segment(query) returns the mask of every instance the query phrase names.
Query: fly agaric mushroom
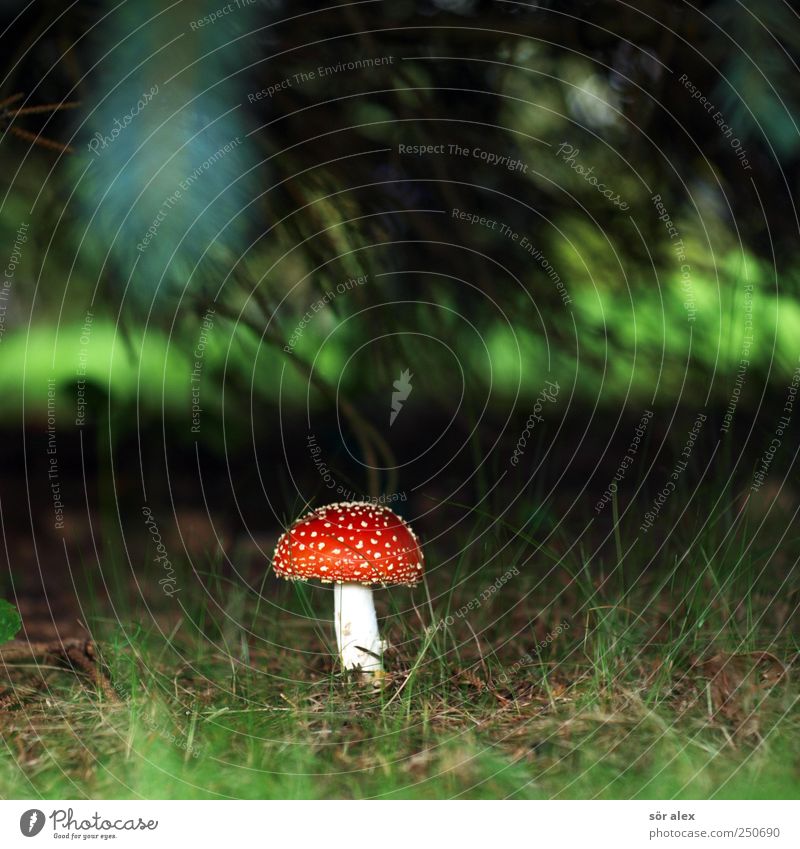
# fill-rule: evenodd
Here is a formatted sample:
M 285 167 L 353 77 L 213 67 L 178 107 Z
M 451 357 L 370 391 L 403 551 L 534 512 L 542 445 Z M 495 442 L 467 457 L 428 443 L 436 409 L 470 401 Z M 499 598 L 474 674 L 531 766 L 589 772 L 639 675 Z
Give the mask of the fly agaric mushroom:
M 389 508 L 366 502 L 342 502 L 318 508 L 297 521 L 279 540 L 273 558 L 273 569 L 279 577 L 292 580 L 318 579 L 326 583 L 334 583 L 335 627 L 339 654 L 344 668 L 375 674 L 382 672 L 382 655 L 386 643 L 380 639 L 373 599 L 372 586 L 415 585 L 423 576 L 423 557 L 417 538 L 409 526 Z

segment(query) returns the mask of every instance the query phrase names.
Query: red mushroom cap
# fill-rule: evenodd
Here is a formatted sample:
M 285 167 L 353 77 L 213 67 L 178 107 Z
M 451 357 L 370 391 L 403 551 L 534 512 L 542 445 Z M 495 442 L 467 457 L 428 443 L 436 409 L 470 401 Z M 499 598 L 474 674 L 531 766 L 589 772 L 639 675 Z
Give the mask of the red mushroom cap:
M 279 577 L 295 580 L 319 579 L 324 582 L 357 583 L 368 585 L 416 584 L 423 575 L 423 556 L 416 536 L 404 520 L 386 507 L 368 502 L 344 502 L 323 506 L 303 517 L 281 536 L 273 557 L 273 569 Z

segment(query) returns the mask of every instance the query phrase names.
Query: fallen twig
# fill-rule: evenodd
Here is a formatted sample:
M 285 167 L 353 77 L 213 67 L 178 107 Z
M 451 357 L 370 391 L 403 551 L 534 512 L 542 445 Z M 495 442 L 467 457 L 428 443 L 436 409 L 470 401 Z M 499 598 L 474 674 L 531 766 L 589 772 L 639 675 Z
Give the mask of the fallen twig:
M 5 666 L 25 662 L 53 659 L 63 662 L 75 671 L 85 674 L 103 693 L 110 701 L 119 702 L 120 698 L 99 665 L 94 643 L 90 640 L 73 639 L 65 641 L 41 642 L 32 642 L 14 641 L 0 648 L 0 661 Z

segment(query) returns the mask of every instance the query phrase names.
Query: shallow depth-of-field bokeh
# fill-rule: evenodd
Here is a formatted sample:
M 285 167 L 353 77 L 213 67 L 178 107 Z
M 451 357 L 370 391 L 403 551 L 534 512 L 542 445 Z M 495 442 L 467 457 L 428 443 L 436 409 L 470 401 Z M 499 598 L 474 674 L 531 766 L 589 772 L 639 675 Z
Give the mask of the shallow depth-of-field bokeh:
M 0 798 L 384 798 L 796 798 L 800 784 L 797 666 L 800 332 L 798 61 L 800 20 L 787 3 L 537 3 L 455 0 L 334 4 L 260 0 L 235 4 L 92 0 L 65 9 L 53 0 L 9 0 L 0 12 L 0 531 Z M 374 681 L 346 672 L 337 658 L 331 585 L 280 581 L 270 568 L 277 539 L 303 513 L 330 502 L 384 503 L 413 525 L 426 558 L 423 583 L 375 590 L 387 675 Z

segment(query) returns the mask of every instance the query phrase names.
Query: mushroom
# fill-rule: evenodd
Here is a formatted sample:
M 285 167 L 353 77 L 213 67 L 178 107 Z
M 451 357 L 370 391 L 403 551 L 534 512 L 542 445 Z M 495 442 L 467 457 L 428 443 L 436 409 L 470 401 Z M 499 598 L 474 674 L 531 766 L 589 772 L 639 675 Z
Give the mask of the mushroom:
M 386 507 L 367 502 L 343 502 L 330 504 L 317 509 L 300 519 L 279 538 L 273 558 L 273 568 L 277 576 L 291 580 L 318 579 L 325 583 L 334 583 L 334 618 L 339 656 L 345 670 L 355 670 L 374 675 L 383 673 L 382 656 L 385 646 L 379 635 L 372 590 L 374 586 L 415 585 L 423 576 L 423 556 L 416 536 L 404 520 Z

